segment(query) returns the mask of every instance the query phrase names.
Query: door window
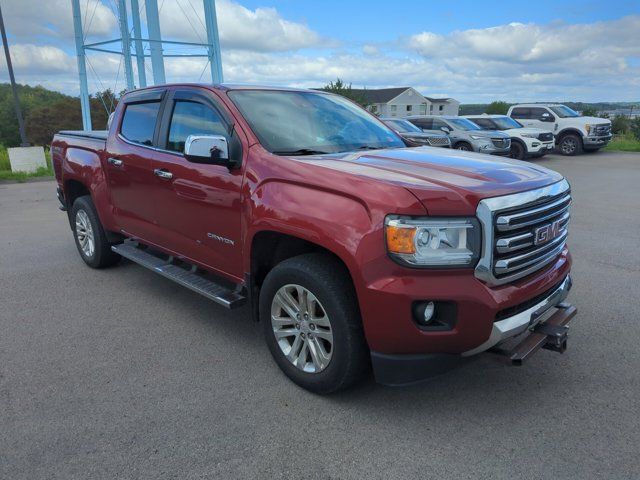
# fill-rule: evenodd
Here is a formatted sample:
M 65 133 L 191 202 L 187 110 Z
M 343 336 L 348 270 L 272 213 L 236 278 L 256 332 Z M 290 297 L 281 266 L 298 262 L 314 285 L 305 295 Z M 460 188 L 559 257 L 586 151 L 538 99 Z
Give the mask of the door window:
M 428 130 L 432 129 L 433 121 L 432 119 L 416 119 L 411 121 L 413 124 L 424 130 Z
M 531 117 L 531 109 L 527 108 L 514 108 L 512 111 L 511 116 L 512 118 L 521 119 L 530 119 Z
M 484 129 L 489 130 L 495 129 L 495 126 L 490 119 L 475 118 L 471 119 L 471 120 L 479 126 Z
M 548 113 L 547 109 L 541 108 L 531 108 L 530 111 L 531 111 L 530 116 L 531 119 L 538 120 L 541 118 L 543 113 Z
M 443 127 L 445 127 L 449 128 L 447 124 L 443 121 L 439 119 L 434 119 L 432 129 L 435 130 L 439 130 Z
M 217 111 L 208 106 L 198 102 L 178 100 L 175 104 L 171 119 L 167 144 L 166 148 L 172 151 L 183 152 L 187 136 L 200 134 L 205 135 L 226 135 L 227 133 L 225 125 Z
M 160 106 L 160 100 L 155 102 L 135 103 L 126 106 L 121 126 L 121 135 L 128 140 L 145 145 L 152 146 L 156 122 Z

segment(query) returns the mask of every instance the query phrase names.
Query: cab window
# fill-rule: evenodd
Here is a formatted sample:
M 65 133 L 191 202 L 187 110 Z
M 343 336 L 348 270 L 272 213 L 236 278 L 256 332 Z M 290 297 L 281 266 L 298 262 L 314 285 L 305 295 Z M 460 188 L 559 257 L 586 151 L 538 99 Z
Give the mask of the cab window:
M 203 134 L 204 135 L 227 135 L 226 127 L 221 117 L 217 111 L 210 107 L 202 103 L 191 101 L 179 100 L 175 102 L 170 124 L 166 149 L 172 151 L 183 152 L 186 140 L 189 135 Z
M 132 142 L 138 143 L 149 146 L 153 146 L 153 140 L 156 122 L 160 106 L 160 101 L 136 103 L 127 104 L 124 113 L 120 132 L 123 137 Z
M 511 113 L 511 117 L 517 119 L 530 119 L 531 117 L 531 110 L 528 108 L 514 108 Z
M 488 130 L 494 129 L 496 127 L 490 119 L 475 118 L 471 119 L 471 120 L 483 129 Z

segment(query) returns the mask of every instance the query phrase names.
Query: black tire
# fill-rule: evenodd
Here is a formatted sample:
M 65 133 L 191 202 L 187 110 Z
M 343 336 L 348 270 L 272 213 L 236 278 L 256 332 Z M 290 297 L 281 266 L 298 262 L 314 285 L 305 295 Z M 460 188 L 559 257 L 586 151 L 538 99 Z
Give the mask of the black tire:
M 70 214 L 70 219 L 76 245 L 81 257 L 86 264 L 93 268 L 102 268 L 111 266 L 118 262 L 121 257 L 111 250 L 111 245 L 108 241 L 104 230 L 101 224 L 90 196 L 86 195 L 78 198 L 74 201 Z M 88 252 L 81 244 L 79 232 L 82 228 L 82 221 L 90 223 L 90 225 L 93 241 L 93 247 L 92 252 Z
M 512 141 L 511 143 L 510 156 L 512 158 L 521 160 L 525 159 L 527 155 L 527 151 L 524 145 L 517 141 Z
M 459 142 L 455 144 L 454 148 L 458 150 L 465 151 L 473 151 L 472 145 L 467 142 Z
M 355 291 L 348 273 L 343 265 L 331 256 L 324 254 L 306 254 L 285 260 L 272 269 L 268 274 L 261 288 L 259 301 L 260 317 L 268 347 L 277 364 L 290 379 L 301 387 L 318 394 L 327 394 L 348 388 L 361 379 L 369 366 L 369 354 L 365 340 Z M 314 373 L 305 372 L 288 360 L 282 348 L 276 339 L 272 322 L 272 306 L 276 294 L 281 288 L 293 285 L 301 286 L 315 296 L 328 317 L 333 338 L 331 346 L 331 357 L 324 369 Z
M 558 144 L 559 149 L 562 155 L 569 156 L 573 156 L 578 155 L 582 153 L 583 149 L 582 139 L 577 134 L 569 133 L 562 136 Z

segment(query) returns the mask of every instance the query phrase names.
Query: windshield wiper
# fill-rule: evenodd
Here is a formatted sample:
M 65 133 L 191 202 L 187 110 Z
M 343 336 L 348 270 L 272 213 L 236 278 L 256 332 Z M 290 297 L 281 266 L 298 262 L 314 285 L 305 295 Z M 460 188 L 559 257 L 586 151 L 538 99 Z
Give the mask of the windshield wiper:
M 295 150 L 289 150 L 273 151 L 274 154 L 279 155 L 304 156 L 302 155 L 328 154 L 329 152 L 318 150 L 311 149 L 307 148 L 303 148 Z

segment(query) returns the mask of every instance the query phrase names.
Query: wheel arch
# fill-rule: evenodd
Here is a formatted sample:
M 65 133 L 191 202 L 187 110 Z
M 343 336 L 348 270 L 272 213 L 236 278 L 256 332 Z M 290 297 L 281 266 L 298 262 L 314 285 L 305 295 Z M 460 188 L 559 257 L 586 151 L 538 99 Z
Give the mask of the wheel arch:
M 255 321 L 259 321 L 258 302 L 260 289 L 268 273 L 277 265 L 287 259 L 310 253 L 322 253 L 332 258 L 344 269 L 344 273 L 348 276 L 355 288 L 354 280 L 347 263 L 341 256 L 327 246 L 290 234 L 274 230 L 267 229 L 256 232 L 251 239 L 250 251 L 250 270 L 247 280 L 247 289 L 249 294 L 252 313 L 252 317 Z
M 557 134 L 556 135 L 557 140 L 558 138 L 558 142 L 562 140 L 563 137 L 569 134 L 573 134 L 579 137 L 580 141 L 582 142 L 583 135 L 581 131 L 573 127 L 569 127 L 562 130 Z

